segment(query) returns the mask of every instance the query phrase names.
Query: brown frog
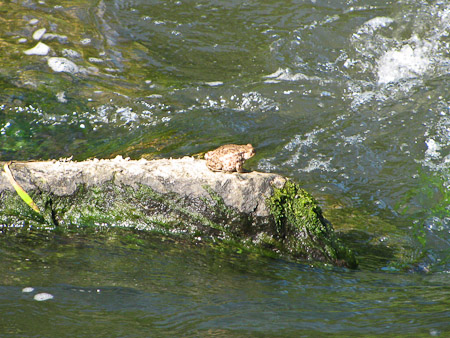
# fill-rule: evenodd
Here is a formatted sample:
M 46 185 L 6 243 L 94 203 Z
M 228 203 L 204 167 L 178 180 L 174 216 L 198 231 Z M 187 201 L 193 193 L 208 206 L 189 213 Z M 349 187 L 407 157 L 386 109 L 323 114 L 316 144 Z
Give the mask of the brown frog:
M 228 144 L 229 145 L 224 145 L 214 150 L 207 152 L 204 157 L 206 160 L 206 164 L 209 169 L 213 171 L 236 172 L 244 173 L 243 165 L 244 161 L 255 155 L 255 150 L 251 144 L 244 145 Z

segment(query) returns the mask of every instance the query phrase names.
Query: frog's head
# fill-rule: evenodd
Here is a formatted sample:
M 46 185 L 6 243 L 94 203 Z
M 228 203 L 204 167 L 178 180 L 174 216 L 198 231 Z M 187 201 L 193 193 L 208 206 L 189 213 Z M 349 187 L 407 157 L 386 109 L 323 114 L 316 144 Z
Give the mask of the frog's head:
M 255 150 L 251 144 L 248 144 L 244 147 L 246 147 L 246 151 L 243 158 L 248 159 L 254 156 L 255 154 Z

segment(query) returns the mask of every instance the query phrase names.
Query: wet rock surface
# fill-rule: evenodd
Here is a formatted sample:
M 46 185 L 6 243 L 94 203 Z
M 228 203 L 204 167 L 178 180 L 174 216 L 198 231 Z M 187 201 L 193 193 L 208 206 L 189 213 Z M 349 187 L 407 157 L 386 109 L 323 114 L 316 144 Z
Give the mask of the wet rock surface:
M 8 165 L 14 178 L 31 197 L 40 211 L 36 212 L 20 198 L 3 172 L 0 176 L 0 227 L 44 227 L 68 229 L 83 227 L 127 227 L 190 239 L 195 242 L 208 243 L 224 250 L 248 251 L 272 257 L 285 257 L 291 259 L 329 263 L 351 267 L 358 266 L 353 253 L 345 248 L 336 237 L 332 226 L 323 218 L 321 209 L 314 197 L 294 183 L 277 174 L 256 172 L 242 173 L 213 172 L 207 168 L 205 161 L 188 157 L 177 159 L 143 160 L 133 161 L 118 157 L 112 160 L 92 160 L 77 162 L 63 160 L 42 162 L 16 162 Z
M 264 201 L 272 193 L 272 185 L 281 188 L 287 180 L 279 175 L 275 174 L 255 172 L 243 173 L 231 173 L 213 172 L 207 169 L 205 161 L 188 157 L 179 159 L 143 160 L 134 161 L 118 158 L 111 160 L 90 160 L 81 162 L 65 161 L 30 162 L 17 162 L 10 165 L 11 170 L 17 181 L 26 191 L 37 189 L 60 196 L 69 196 L 74 194 L 80 185 L 87 187 L 98 186 L 110 181 L 117 185 L 122 185 L 136 188 L 140 185 L 144 185 L 161 194 L 172 193 L 193 198 L 208 198 L 209 194 L 205 187 L 209 187 L 222 198 L 226 206 L 234 208 L 240 212 L 249 213 L 255 216 L 268 216 L 269 213 Z M 0 192 L 6 190 L 14 190 L 5 176 L 0 175 Z

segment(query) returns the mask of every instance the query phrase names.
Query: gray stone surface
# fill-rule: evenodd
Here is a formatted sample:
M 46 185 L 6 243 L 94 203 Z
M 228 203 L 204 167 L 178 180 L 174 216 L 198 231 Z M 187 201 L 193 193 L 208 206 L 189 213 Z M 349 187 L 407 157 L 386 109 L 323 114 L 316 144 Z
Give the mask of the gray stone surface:
M 279 175 L 275 174 L 255 172 L 245 173 L 231 173 L 213 172 L 206 168 L 205 161 L 188 157 L 179 159 L 141 160 L 135 161 L 118 157 L 111 160 L 91 160 L 80 162 L 66 161 L 14 162 L 9 166 L 17 182 L 27 191 L 38 189 L 42 191 L 52 193 L 58 196 L 69 196 L 75 193 L 77 186 L 82 185 L 89 187 L 111 182 L 115 184 L 136 187 L 140 185 L 145 185 L 160 193 L 175 193 L 193 198 L 203 197 L 208 198 L 209 194 L 204 187 L 208 186 L 220 196 L 228 207 L 232 207 L 241 212 L 258 216 L 269 216 L 265 200 L 272 192 L 272 185 L 281 188 L 287 180 Z M 3 173 L 0 177 L 0 192 L 13 189 Z M 1 163 L 3 169 L 4 162 Z

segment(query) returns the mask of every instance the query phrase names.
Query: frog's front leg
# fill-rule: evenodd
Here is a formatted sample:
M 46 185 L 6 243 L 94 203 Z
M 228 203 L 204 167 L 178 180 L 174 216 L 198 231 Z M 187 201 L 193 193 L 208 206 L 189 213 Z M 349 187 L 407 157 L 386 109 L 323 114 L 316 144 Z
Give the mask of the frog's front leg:
M 240 161 L 239 160 L 236 164 L 236 172 L 242 173 L 243 171 L 244 173 L 243 165 L 244 164 Z

